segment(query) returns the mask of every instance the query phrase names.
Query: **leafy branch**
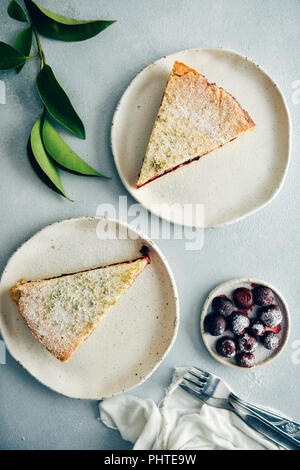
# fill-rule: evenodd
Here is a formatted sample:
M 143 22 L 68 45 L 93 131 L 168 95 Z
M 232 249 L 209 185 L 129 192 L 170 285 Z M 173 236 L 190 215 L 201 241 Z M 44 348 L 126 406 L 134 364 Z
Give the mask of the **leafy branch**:
M 37 90 L 43 105 L 43 112 L 34 125 L 27 145 L 29 158 L 42 180 L 46 182 L 50 187 L 68 199 L 57 171 L 57 166 L 77 174 L 108 178 L 91 167 L 73 151 L 57 132 L 50 122 L 50 116 L 70 132 L 82 139 L 86 137 L 84 124 L 74 108 L 68 96 L 56 77 L 51 67 L 47 63 L 40 39 L 40 34 L 54 39 L 66 41 L 82 41 L 94 37 L 115 22 L 113 21 L 97 20 L 89 21 L 72 19 L 52 12 L 31 0 L 24 0 L 28 14 L 17 1 L 11 0 L 7 9 L 8 15 L 12 18 L 23 23 L 27 23 L 27 27 L 18 34 L 13 46 L 0 41 L 0 71 L 15 69 L 18 74 L 30 59 L 40 59 L 40 70 L 36 79 Z M 38 51 L 36 55 L 30 56 L 34 37 Z

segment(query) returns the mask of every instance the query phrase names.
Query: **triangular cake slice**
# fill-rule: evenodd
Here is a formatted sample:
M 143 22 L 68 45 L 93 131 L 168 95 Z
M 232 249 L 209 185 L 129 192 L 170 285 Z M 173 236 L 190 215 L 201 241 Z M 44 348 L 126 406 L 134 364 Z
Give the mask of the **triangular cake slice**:
M 223 89 L 209 83 L 205 77 L 183 63 L 175 62 L 172 73 L 169 78 L 152 132 L 137 183 L 138 188 L 173 170 L 200 158 L 210 152 L 221 147 L 235 139 L 245 132 L 255 127 L 255 124 L 248 114 L 240 105 L 235 98 Z
M 130 286 L 136 278 L 150 261 L 149 255 L 137 259 L 107 266 L 92 269 L 72 274 L 63 275 L 59 277 L 38 281 L 21 282 L 12 288 L 11 293 L 12 299 L 16 302 L 20 313 L 34 336 L 41 342 L 44 347 L 58 359 L 63 362 L 67 361 L 84 340 L 92 333 L 102 316 L 116 303 L 118 299 Z

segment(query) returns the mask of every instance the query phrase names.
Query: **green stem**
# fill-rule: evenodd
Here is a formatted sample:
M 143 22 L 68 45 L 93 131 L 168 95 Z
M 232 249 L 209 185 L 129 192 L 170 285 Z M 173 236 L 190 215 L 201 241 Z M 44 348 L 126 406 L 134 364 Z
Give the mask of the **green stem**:
M 33 24 L 32 23 L 33 30 L 35 37 L 38 49 L 38 54 L 40 58 L 41 62 L 41 69 L 43 68 L 46 62 L 45 60 L 45 56 L 41 45 L 38 33 L 35 25 Z

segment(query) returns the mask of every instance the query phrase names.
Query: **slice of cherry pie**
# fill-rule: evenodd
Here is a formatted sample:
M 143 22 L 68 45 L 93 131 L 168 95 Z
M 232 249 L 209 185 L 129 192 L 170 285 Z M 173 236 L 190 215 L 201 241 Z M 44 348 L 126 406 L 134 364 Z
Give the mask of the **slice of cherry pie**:
M 15 285 L 11 290 L 12 299 L 16 302 L 20 314 L 33 334 L 49 352 L 62 362 L 67 361 L 84 340 L 92 333 L 102 317 L 106 314 L 119 298 L 130 286 L 150 261 L 149 255 L 144 252 L 142 257 L 136 259 L 107 266 L 99 267 L 76 273 L 38 281 L 22 281 Z
M 205 77 L 183 63 L 175 62 L 172 73 L 169 78 L 152 132 L 137 183 L 138 188 L 182 166 L 194 161 L 234 140 L 240 135 L 255 127 L 255 124 L 248 114 L 240 105 L 235 98 L 223 89 L 209 83 Z

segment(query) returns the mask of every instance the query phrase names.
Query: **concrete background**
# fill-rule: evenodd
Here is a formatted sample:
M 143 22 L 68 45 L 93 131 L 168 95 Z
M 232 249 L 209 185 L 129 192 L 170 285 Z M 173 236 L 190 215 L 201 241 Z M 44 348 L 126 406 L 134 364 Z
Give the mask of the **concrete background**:
M 293 83 L 300 78 L 299 34 L 300 30 L 300 0 L 165 0 L 98 0 L 76 1 L 40 0 L 44 6 L 66 15 L 89 19 L 96 18 L 118 19 L 117 23 L 97 37 L 85 42 L 67 44 L 42 38 L 48 63 L 54 67 L 57 75 L 84 121 L 87 131 L 86 142 L 67 136 L 68 142 L 96 168 L 113 177 L 112 181 L 101 181 L 62 173 L 64 187 L 76 203 L 71 203 L 52 192 L 35 176 L 26 156 L 26 143 L 32 126 L 42 109 L 33 83 L 39 64 L 32 60 L 19 76 L 12 72 L 0 74 L 7 87 L 7 104 L 0 106 L 0 152 L 1 170 L 0 197 L 1 219 L 0 242 L 0 270 L 4 267 L 10 256 L 19 245 L 38 230 L 57 220 L 76 216 L 95 215 L 97 206 L 104 202 L 118 203 L 118 196 L 126 194 L 115 169 L 109 143 L 111 119 L 118 101 L 132 79 L 140 69 L 163 55 L 187 48 L 206 46 L 230 48 L 245 54 L 266 69 L 282 89 L 288 101 L 294 128 L 292 159 L 287 179 L 281 193 L 267 208 L 243 221 L 226 228 L 206 231 L 204 248 L 198 252 L 184 252 L 185 241 L 157 241 L 166 255 L 176 278 L 181 301 L 181 322 L 177 340 L 170 354 L 151 378 L 133 392 L 140 396 L 159 399 L 170 378 L 172 367 L 176 365 L 198 364 L 223 376 L 242 395 L 251 400 L 280 409 L 300 422 L 299 394 L 300 369 L 295 348 L 300 337 L 299 293 L 300 203 L 299 178 L 300 166 L 299 151 L 300 107 L 293 98 Z M 273 283 L 285 295 L 290 307 L 292 318 L 291 336 L 286 350 L 276 361 L 256 372 L 240 372 L 223 368 L 208 355 L 199 337 L 199 315 L 201 306 L 208 292 L 220 282 L 241 276 L 257 277 Z M 8 355 L 6 365 L 0 365 L 0 449 L 130 449 L 132 444 L 122 441 L 118 432 L 109 430 L 97 421 L 97 402 L 77 401 L 60 396 L 39 384 Z M 7 1 L 0 2 L 1 41 L 12 42 L 22 25 L 6 16 Z

